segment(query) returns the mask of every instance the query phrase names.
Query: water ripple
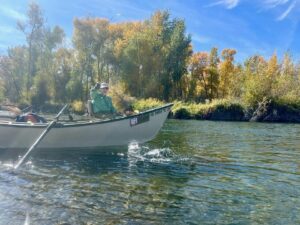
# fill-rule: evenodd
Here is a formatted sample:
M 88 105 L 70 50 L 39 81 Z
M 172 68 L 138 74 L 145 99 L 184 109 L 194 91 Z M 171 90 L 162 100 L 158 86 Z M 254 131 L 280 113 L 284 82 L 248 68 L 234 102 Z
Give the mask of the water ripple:
M 30 224 L 144 224 L 300 224 L 300 197 L 300 126 L 294 125 L 243 123 L 232 123 L 193 121 L 175 121 L 169 120 L 156 139 L 144 145 L 131 144 L 126 148 L 117 151 L 63 152 L 38 152 L 31 157 L 30 162 L 23 166 L 17 171 L 13 171 L 8 165 L 14 162 L 19 154 L 0 154 L 0 220 L 0 224 L 24 224 L 26 217 Z

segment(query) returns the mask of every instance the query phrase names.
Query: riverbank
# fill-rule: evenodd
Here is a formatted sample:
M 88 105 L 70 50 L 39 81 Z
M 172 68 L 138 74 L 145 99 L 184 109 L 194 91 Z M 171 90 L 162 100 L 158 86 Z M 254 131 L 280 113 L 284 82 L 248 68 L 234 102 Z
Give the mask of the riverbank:
M 300 123 L 300 104 L 294 104 L 282 103 L 274 100 L 266 99 L 258 104 L 256 107 L 248 107 L 238 100 L 232 99 L 219 99 L 204 103 L 198 103 L 175 101 L 168 118 L 183 120 L 201 120 L 224 121 L 237 121 L 270 122 L 293 123 Z M 128 102 L 122 106 L 115 101 L 118 111 L 122 113 L 129 104 L 134 111 L 139 112 L 164 105 L 165 103 L 155 99 L 150 98 L 148 99 L 135 99 Z M 56 113 L 61 109 L 62 105 L 60 104 L 45 104 L 38 107 L 34 107 L 34 111 L 41 113 Z M 71 104 L 70 113 L 82 115 L 86 113 L 85 104 L 79 101 L 76 101 Z M 28 107 L 26 105 L 19 105 L 20 109 Z
M 178 101 L 175 102 L 169 117 L 173 119 L 198 120 L 230 121 L 243 121 L 266 122 L 298 123 L 300 123 L 300 106 L 296 104 L 290 104 L 277 102 L 273 100 L 266 99 L 260 103 L 255 107 L 251 108 L 246 106 L 237 100 L 227 99 L 223 99 L 219 100 L 214 100 L 211 102 L 202 104 L 192 103 L 186 103 Z M 153 107 L 161 105 L 162 103 L 156 100 L 152 99 L 145 100 L 139 100 L 134 104 L 134 108 L 140 111 Z

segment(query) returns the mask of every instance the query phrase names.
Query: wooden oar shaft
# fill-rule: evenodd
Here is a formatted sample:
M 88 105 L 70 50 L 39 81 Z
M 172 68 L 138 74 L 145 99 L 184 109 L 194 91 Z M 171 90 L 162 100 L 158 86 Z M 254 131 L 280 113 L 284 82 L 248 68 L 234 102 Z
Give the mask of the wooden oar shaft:
M 52 127 L 52 126 L 56 124 L 56 121 L 51 121 L 47 127 L 42 133 L 39 137 L 31 146 L 26 153 L 18 162 L 14 167 L 14 169 L 18 169 L 18 168 L 24 161 L 32 151 L 33 150 L 35 149 L 38 144 L 44 137 Z
M 26 153 L 18 162 L 14 167 L 14 169 L 18 169 L 18 168 L 25 160 L 29 155 L 36 147 L 49 131 L 56 123 L 56 121 L 64 111 L 67 107 L 68 105 L 67 103 L 55 117 L 54 120 L 51 121 L 46 128 L 42 133 L 31 146 Z
M 58 119 L 60 116 L 68 106 L 68 105 L 67 103 L 55 117 L 55 119 Z

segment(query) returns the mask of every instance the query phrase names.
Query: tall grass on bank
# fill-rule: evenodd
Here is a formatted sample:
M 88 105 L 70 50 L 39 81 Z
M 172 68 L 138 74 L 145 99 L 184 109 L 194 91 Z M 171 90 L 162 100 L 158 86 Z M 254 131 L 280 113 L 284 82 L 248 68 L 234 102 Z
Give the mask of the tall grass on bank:
M 187 103 L 179 101 L 175 102 L 175 103 L 172 109 L 172 117 L 176 119 L 200 119 L 223 120 L 237 120 L 239 121 L 244 119 L 245 111 L 244 107 L 239 101 L 231 99 L 217 99 L 219 100 L 214 100 L 210 102 L 204 103 Z
M 239 101 L 232 99 L 220 99 L 218 100 L 214 100 L 210 102 L 206 103 L 199 103 L 189 102 L 175 101 L 173 106 L 171 110 L 171 117 L 177 119 L 200 119 L 223 120 L 237 120 L 239 121 L 244 120 L 245 114 L 245 109 L 243 105 Z M 135 110 L 142 111 L 153 108 L 161 106 L 165 103 L 156 99 L 151 98 L 149 99 L 144 99 L 136 100 L 133 105 Z
M 143 111 L 154 108 L 164 105 L 165 103 L 157 99 L 153 98 L 150 98 L 146 99 L 142 99 L 136 100 L 133 104 L 133 106 L 134 110 Z
M 256 108 L 251 107 L 237 99 L 218 99 L 202 103 L 175 101 L 170 114 L 170 118 L 179 119 L 215 120 L 230 121 L 251 121 L 274 122 L 300 122 L 300 104 L 295 101 L 290 102 L 276 99 L 265 98 Z M 162 106 L 166 103 L 154 98 L 142 99 L 138 99 L 112 91 L 113 102 L 118 112 L 123 112 L 129 108 L 137 113 L 158 107 Z M 86 111 L 86 104 L 80 101 L 74 101 L 71 105 L 70 112 L 77 114 L 84 114 Z M 61 105 L 55 104 L 47 104 L 40 108 L 34 109 L 40 112 L 44 112 L 53 113 L 58 111 Z

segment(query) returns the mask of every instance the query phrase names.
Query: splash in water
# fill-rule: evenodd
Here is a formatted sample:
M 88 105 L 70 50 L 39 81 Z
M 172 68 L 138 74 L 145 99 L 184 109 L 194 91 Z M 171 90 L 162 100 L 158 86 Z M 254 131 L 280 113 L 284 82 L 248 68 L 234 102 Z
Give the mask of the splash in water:
M 128 156 L 130 164 L 134 164 L 138 162 L 145 162 L 158 163 L 162 164 L 163 163 L 178 162 L 187 160 L 187 158 L 182 158 L 175 154 L 173 150 L 167 147 L 163 148 L 151 148 L 147 146 L 142 146 L 137 143 L 130 143 L 128 147 Z
M 14 169 L 15 165 L 14 163 L 10 161 L 2 162 L 0 160 L 0 166 L 4 168 L 5 169 Z M 33 161 L 28 161 L 22 166 L 30 169 L 34 168 L 34 166 L 32 162 Z
M 26 216 L 25 220 L 24 225 L 30 225 L 30 219 L 29 214 L 30 213 L 26 212 Z

